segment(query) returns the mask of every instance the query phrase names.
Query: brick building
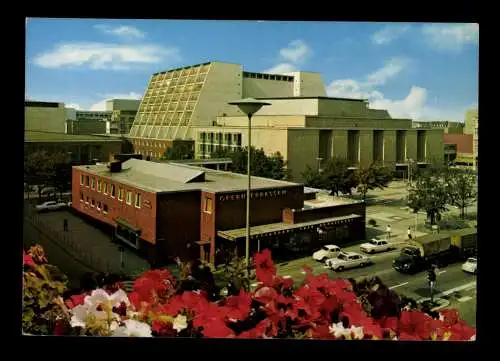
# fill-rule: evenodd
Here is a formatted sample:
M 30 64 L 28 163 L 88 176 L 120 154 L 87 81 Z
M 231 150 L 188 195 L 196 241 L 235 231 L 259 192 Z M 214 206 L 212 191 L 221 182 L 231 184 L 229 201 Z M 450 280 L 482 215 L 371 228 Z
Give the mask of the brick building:
M 136 249 L 155 265 L 165 264 L 176 256 L 187 259 L 200 258 L 217 264 L 222 260 L 217 256 L 228 250 L 237 250 L 239 255 L 245 255 L 246 175 L 237 174 L 177 164 L 156 163 L 137 159 L 129 159 L 122 163 L 115 162 L 105 165 L 77 166 L 73 168 L 72 208 L 112 227 L 116 239 Z M 303 184 L 252 177 L 251 208 L 251 253 L 264 248 L 271 248 L 278 253 L 288 242 L 305 243 L 312 249 L 328 241 L 341 245 L 344 241 L 364 239 L 365 205 L 360 202 L 322 200 L 310 195 L 305 196 Z

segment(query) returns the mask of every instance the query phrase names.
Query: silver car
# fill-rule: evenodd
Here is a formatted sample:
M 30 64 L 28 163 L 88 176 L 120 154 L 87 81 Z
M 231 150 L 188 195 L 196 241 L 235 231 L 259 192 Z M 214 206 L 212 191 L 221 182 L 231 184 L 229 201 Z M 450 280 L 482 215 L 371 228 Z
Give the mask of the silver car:
M 364 267 L 373 263 L 370 257 L 360 254 L 353 252 L 342 252 L 335 258 L 328 259 L 325 263 L 326 267 L 332 270 L 339 272 L 349 268 Z

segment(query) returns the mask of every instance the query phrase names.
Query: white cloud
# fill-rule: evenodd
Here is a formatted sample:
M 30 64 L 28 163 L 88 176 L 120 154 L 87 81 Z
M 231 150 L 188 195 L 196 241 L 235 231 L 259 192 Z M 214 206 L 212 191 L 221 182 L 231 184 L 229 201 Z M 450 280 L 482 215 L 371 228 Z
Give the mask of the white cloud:
M 386 63 L 383 67 L 374 72 L 367 77 L 367 85 L 383 85 L 387 83 L 391 79 L 397 75 L 402 71 L 408 66 L 410 62 L 408 58 L 402 57 L 395 57 L 386 62 Z
M 106 110 L 106 101 L 110 99 L 142 99 L 142 95 L 138 93 L 132 92 L 128 92 L 130 93 L 119 93 L 97 94 L 104 99 L 92 105 L 91 105 L 89 110 L 96 111 L 102 111 Z
M 297 69 L 295 65 L 288 63 L 281 63 L 269 69 L 264 71 L 264 73 L 276 74 L 280 74 L 292 72 L 297 71 Z
M 94 26 L 95 28 L 104 32 L 105 33 L 109 34 L 123 37 L 142 38 L 145 36 L 145 33 L 135 27 L 129 26 L 118 26 L 114 27 L 107 25 L 103 25 L 99 24 Z
M 123 70 L 147 64 L 168 63 L 174 63 L 180 60 L 180 53 L 178 49 L 174 48 L 167 48 L 157 45 L 127 45 L 96 43 L 67 43 L 56 46 L 53 50 L 37 55 L 34 60 L 35 64 L 41 67 L 50 68 L 75 67 L 87 67 L 91 69 L 104 69 Z
M 402 99 L 390 99 L 385 97 L 383 93 L 376 89 L 376 85 L 383 85 L 402 71 L 409 63 L 408 59 L 402 62 L 394 61 L 395 57 L 383 67 L 368 75 L 365 81 L 360 81 L 352 79 L 345 79 L 332 81 L 327 87 L 327 92 L 329 96 L 359 99 L 368 99 L 370 108 L 388 110 L 391 116 L 395 118 L 410 118 L 416 120 L 462 120 L 464 112 L 467 107 L 448 109 L 440 108 L 428 105 L 428 90 L 422 87 L 416 86 L 412 86 L 408 94 Z
M 405 25 L 406 26 L 398 25 L 390 25 L 392 26 L 387 26 L 383 28 L 377 32 L 372 35 L 372 42 L 377 45 L 386 45 L 390 43 L 398 38 L 404 34 L 409 30 L 409 26 Z
M 68 103 L 70 104 L 65 104 L 65 107 L 68 108 L 73 108 L 77 110 L 82 110 L 83 108 L 77 103 Z
M 479 25 L 476 23 L 469 23 L 467 24 L 428 24 L 422 26 L 422 33 L 425 39 L 431 46 L 437 50 L 458 52 L 462 50 L 465 45 L 474 44 L 478 44 L 479 38 Z
M 312 54 L 312 49 L 304 41 L 300 40 L 295 40 L 290 42 L 287 48 L 280 49 L 280 55 L 283 60 L 288 61 L 294 63 L 302 63 L 309 58 Z

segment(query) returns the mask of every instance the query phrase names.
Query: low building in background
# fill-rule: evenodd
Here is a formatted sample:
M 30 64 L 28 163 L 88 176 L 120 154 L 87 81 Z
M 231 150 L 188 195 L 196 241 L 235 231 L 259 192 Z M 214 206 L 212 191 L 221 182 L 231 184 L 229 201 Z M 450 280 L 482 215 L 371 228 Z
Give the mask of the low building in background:
M 110 123 L 110 134 L 128 134 L 132 126 L 141 102 L 141 100 L 129 99 L 111 99 L 106 101 L 106 111 L 111 112 Z
M 135 159 L 130 159 L 123 162 L 112 162 L 108 165 L 73 166 L 72 208 L 110 227 L 117 241 L 123 242 L 148 257 L 151 264 L 158 265 L 168 263 L 178 256 L 184 259 L 200 259 L 217 264 L 223 262 L 224 255 L 236 252 L 240 257 L 245 255 L 246 193 L 247 177 L 243 175 L 177 164 L 164 164 Z M 250 250 L 252 254 L 260 249 L 269 248 L 273 250 L 273 256 L 300 249 L 313 249 L 330 242 L 342 245 L 350 241 L 365 239 L 365 206 L 363 202 L 340 200 L 313 199 L 309 193 L 306 197 L 302 184 L 252 177 L 251 208 L 251 235 Z
M 26 100 L 25 103 L 25 130 L 54 132 L 65 133 L 65 128 L 66 115 L 64 103 L 54 102 L 49 102 Z
M 85 135 L 72 135 L 68 134 L 42 131 L 25 131 L 24 150 L 25 156 L 43 150 L 49 153 L 64 153 L 69 155 L 69 157 L 74 164 L 90 164 L 95 162 L 95 160 L 102 161 L 108 161 L 110 153 L 120 153 L 122 146 L 122 140 L 113 138 Z
M 445 150 L 445 157 L 450 160 L 453 164 L 465 166 L 473 166 L 474 162 L 473 155 L 473 136 L 470 134 L 444 134 Z
M 443 129 L 445 134 L 464 134 L 465 124 L 464 122 L 452 121 L 413 121 L 413 128 L 428 129 Z
M 104 134 L 109 133 L 109 124 L 112 112 L 106 111 L 96 111 L 76 110 L 72 108 L 66 108 L 66 134 L 81 135 Z

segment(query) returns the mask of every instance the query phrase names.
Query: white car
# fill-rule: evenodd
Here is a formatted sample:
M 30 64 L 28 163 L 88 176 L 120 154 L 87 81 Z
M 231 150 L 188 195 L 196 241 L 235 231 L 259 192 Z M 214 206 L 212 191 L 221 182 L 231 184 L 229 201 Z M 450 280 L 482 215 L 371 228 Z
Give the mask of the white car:
M 46 211 L 59 210 L 68 207 L 68 203 L 58 202 L 60 203 L 53 201 L 47 201 L 35 207 L 38 212 Z
M 323 262 L 327 259 L 336 257 L 341 251 L 341 248 L 335 245 L 325 245 L 319 250 L 313 253 L 313 259 L 317 261 Z
M 340 272 L 345 269 L 359 267 L 363 267 L 373 263 L 371 259 L 367 256 L 353 252 L 342 252 L 336 257 L 338 258 L 334 258 L 328 259 L 325 263 L 326 267 L 332 270 Z
M 374 238 L 369 241 L 370 242 L 364 243 L 360 246 L 361 251 L 367 253 L 375 253 L 389 251 L 395 249 L 394 245 L 391 244 L 385 240 L 382 240 Z
M 468 258 L 466 262 L 462 265 L 462 270 L 466 272 L 476 274 L 477 272 L 477 258 L 471 257 L 473 258 Z

